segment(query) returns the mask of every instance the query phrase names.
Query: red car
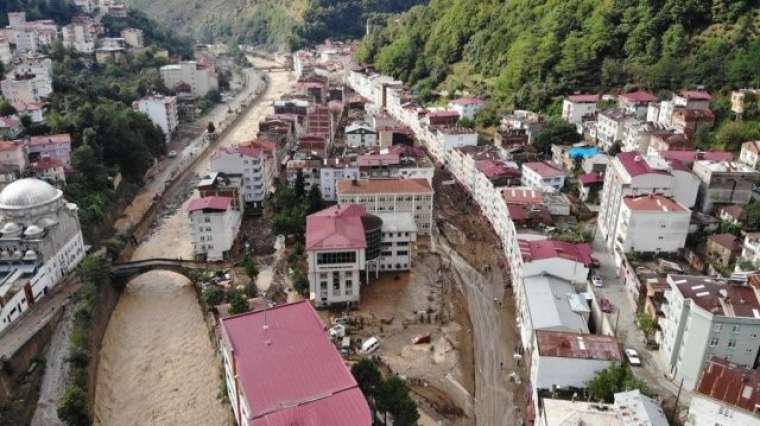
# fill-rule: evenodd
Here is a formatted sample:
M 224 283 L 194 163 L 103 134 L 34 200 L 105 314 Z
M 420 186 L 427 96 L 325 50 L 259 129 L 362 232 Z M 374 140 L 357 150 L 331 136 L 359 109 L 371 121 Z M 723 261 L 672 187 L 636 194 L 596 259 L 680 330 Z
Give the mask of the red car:
M 614 311 L 614 307 L 609 300 L 605 298 L 601 298 L 600 301 L 600 307 L 602 311 L 606 313 L 610 313 Z

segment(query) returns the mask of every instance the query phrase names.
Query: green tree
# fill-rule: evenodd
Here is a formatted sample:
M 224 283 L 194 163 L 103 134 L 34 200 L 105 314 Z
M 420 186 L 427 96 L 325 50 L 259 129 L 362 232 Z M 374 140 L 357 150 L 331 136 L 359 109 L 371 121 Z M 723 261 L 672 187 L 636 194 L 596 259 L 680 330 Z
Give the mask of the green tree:
M 305 178 L 303 173 L 301 169 L 298 169 L 296 175 L 293 189 L 298 200 L 304 200 L 306 193 L 305 182 Z
M 760 228 L 760 202 L 754 201 L 745 206 L 745 226 L 749 229 L 755 230 Z
M 249 305 L 247 300 L 244 294 L 238 290 L 234 290 L 229 296 L 229 300 L 230 306 L 229 313 L 234 315 L 246 312 L 249 310 Z
M 309 191 L 308 196 L 307 202 L 308 206 L 307 210 L 307 214 L 311 214 L 320 211 L 322 208 L 322 198 L 319 186 L 317 185 L 312 185 Z
M 251 257 L 247 256 L 243 261 L 243 266 L 246 273 L 251 280 L 255 281 L 258 275 L 259 271 L 255 262 Z
M 558 117 L 551 117 L 546 122 L 544 126 L 534 139 L 534 145 L 539 153 L 545 155 L 549 153 L 552 144 L 565 145 L 571 145 L 582 140 L 582 136 L 577 131 L 575 127 Z
M 613 402 L 615 393 L 637 389 L 646 394 L 648 391 L 645 383 L 635 377 L 630 369 L 627 365 L 619 364 L 614 364 L 606 369 L 597 372 L 593 379 L 587 383 L 587 388 L 590 398 L 596 401 Z
M 655 331 L 657 327 L 657 322 L 656 318 L 649 314 L 642 311 L 637 317 L 636 323 L 638 327 L 647 338 L 651 337 L 651 336 Z
M 380 386 L 382 381 L 382 375 L 374 362 L 370 359 L 366 358 L 362 358 L 351 367 L 351 371 L 364 395 L 369 398 L 374 398 L 374 397 Z
M 16 114 L 18 112 L 17 111 L 6 99 L 2 98 L 0 100 L 0 116 L 4 117 Z
M 304 273 L 300 268 L 296 268 L 293 273 L 291 279 L 292 279 L 293 287 L 299 295 L 305 296 L 308 295 L 309 289 L 309 283 L 308 279 Z
M 394 420 L 394 425 L 415 426 L 419 418 L 416 404 L 409 395 L 409 391 L 405 382 L 397 376 L 393 376 L 381 383 L 376 392 L 376 402 L 378 410 L 386 414 L 390 414 Z
M 85 391 L 79 386 L 75 384 L 69 384 L 65 389 L 63 397 L 58 401 L 57 410 L 58 417 L 68 426 L 88 426 L 92 423 L 89 414 L 88 398 Z
M 215 306 L 221 304 L 224 300 L 225 295 L 224 290 L 214 285 L 210 285 L 203 289 L 202 296 L 205 304 L 209 306 Z

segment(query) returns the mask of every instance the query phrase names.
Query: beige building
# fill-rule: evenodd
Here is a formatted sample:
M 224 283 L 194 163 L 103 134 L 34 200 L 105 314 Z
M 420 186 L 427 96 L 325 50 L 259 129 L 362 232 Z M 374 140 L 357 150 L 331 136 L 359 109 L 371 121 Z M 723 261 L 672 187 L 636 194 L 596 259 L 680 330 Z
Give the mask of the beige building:
M 121 31 L 121 37 L 125 40 L 127 45 L 131 48 L 136 48 L 138 49 L 144 47 L 144 35 L 142 29 L 131 28 L 127 28 Z
M 359 204 L 365 206 L 369 213 L 409 212 L 413 214 L 419 235 L 430 235 L 433 224 L 433 199 L 434 191 L 427 179 L 416 179 L 377 179 L 343 180 L 337 182 L 337 197 L 339 205 L 350 204 Z

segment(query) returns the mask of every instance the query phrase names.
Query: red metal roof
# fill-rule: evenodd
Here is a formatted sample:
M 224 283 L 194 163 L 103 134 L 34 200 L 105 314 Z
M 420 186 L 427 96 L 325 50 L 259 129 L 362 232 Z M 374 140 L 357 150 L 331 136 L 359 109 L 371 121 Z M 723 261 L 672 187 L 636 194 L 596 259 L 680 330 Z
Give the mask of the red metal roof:
M 337 205 L 308 216 L 306 220 L 306 250 L 335 249 L 355 249 L 366 248 L 365 232 L 361 218 L 367 212 L 364 206 L 355 204 Z
M 11 141 L 4 141 L 0 140 L 0 151 L 12 151 L 20 149 L 22 145 L 20 144 L 15 143 Z
M 371 167 L 393 165 L 398 165 L 400 162 L 400 158 L 399 154 L 393 153 L 388 153 L 386 154 L 373 154 L 361 155 L 357 157 L 357 165 L 360 167 Z
M 294 425 L 313 426 L 323 425 L 340 426 L 371 426 L 371 417 L 368 405 L 357 384 L 335 348 L 326 335 L 324 325 L 308 300 L 290 304 L 280 305 L 269 309 L 229 317 L 222 320 L 222 329 L 226 340 L 232 346 L 240 384 L 252 410 L 252 426 L 290 426 Z
M 577 333 L 542 330 L 536 330 L 537 349 L 540 356 L 569 358 L 602 360 L 607 361 L 622 361 L 623 358 L 620 344 L 615 337 L 611 336 L 582 334 Z
M 654 169 L 650 167 L 645 157 L 643 157 L 640 153 L 631 151 L 633 152 L 625 152 L 618 154 L 617 159 L 623 166 L 631 177 L 635 177 L 641 175 L 649 173 L 666 175 L 670 174 L 666 170 Z
M 660 195 L 645 195 L 637 197 L 625 197 L 624 202 L 629 209 L 633 211 L 648 212 L 660 212 L 664 213 L 673 212 L 682 212 L 687 210 L 684 207 L 670 198 Z
M 575 244 L 571 243 L 554 240 L 537 240 L 533 241 L 525 240 L 518 240 L 518 242 L 522 257 L 525 262 L 554 258 L 560 258 L 575 261 L 581 263 L 589 267 L 592 263 L 591 255 L 592 249 L 590 245 L 586 243 Z
M 591 173 L 583 174 L 578 176 L 578 180 L 584 185 L 590 185 L 594 184 L 603 183 L 604 179 L 604 174 L 600 172 L 595 173 Z
M 628 102 L 637 103 L 643 103 L 656 101 L 657 97 L 649 92 L 641 90 L 637 91 L 620 95 L 620 98 Z
M 216 210 L 221 211 L 228 210 L 232 206 L 233 200 L 231 197 L 211 196 L 194 199 L 190 202 L 188 209 L 191 212 L 199 210 Z
M 565 172 L 560 167 L 555 164 L 551 162 L 545 161 L 541 161 L 539 162 L 532 162 L 524 163 L 523 166 L 524 167 L 532 170 L 542 177 L 546 178 L 565 176 Z
M 448 118 L 459 117 L 459 113 L 455 111 L 451 110 L 447 110 L 443 111 L 433 111 L 428 113 L 428 117 L 437 118 Z
M 660 151 L 659 155 L 666 160 L 677 160 L 688 166 L 692 166 L 693 162 L 699 160 L 722 161 L 734 161 L 734 154 L 730 152 L 720 151 L 704 151 L 706 152 L 689 150 L 670 150 L 668 151 Z
M 29 143 L 31 146 L 51 144 L 71 144 L 71 138 L 70 134 L 57 134 L 55 135 L 51 135 L 37 136 L 31 137 Z
M 599 95 L 593 94 L 578 94 L 576 95 L 572 95 L 568 96 L 568 100 L 574 103 L 596 103 L 599 99 Z
M 703 100 L 708 101 L 712 99 L 711 95 L 707 91 L 689 90 L 684 90 L 679 93 L 683 97 L 690 100 Z
M 757 406 L 760 406 L 760 370 L 754 370 L 740 367 L 725 360 L 713 357 L 703 371 L 696 388 L 696 392 L 703 395 L 751 412 L 755 412 Z
M 747 285 L 729 284 L 722 280 L 704 276 L 670 275 L 668 279 L 672 282 L 685 299 L 691 299 L 695 304 L 711 314 L 730 317 L 743 317 L 760 319 L 760 301 L 756 295 L 754 289 Z
M 509 167 L 503 162 L 490 159 L 486 159 L 484 160 L 478 160 L 475 162 L 476 168 L 488 178 L 491 179 L 507 176 L 514 177 L 520 176 L 520 171 Z
M 727 233 L 721 234 L 715 234 L 708 236 L 708 241 L 713 242 L 723 247 L 733 251 L 737 249 L 739 243 L 738 239 L 735 235 Z
M 507 204 L 543 204 L 544 200 L 543 193 L 531 188 L 509 188 L 502 190 L 502 196 Z
M 396 178 L 398 179 L 363 179 L 354 181 L 345 179 L 340 180 L 336 183 L 337 193 L 340 195 L 363 194 L 408 194 L 412 193 L 417 194 L 432 194 L 433 190 L 427 179 L 420 178 L 406 179 Z

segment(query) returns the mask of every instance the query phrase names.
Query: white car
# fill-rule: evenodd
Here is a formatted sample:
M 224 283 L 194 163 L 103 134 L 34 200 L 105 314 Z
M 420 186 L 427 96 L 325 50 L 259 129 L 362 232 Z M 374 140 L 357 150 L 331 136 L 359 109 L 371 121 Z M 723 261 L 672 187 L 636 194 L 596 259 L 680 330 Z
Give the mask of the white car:
M 169 158 L 176 158 L 177 156 L 177 152 L 173 150 L 169 151 L 168 154 L 167 154 Z
M 379 348 L 380 342 L 379 338 L 373 336 L 364 341 L 361 347 L 361 354 L 369 354 L 373 352 Z
M 630 348 L 626 348 L 628 349 L 625 349 L 625 354 L 628 361 L 630 365 L 635 366 L 640 366 L 642 365 L 641 360 L 638 353 L 635 349 Z
M 592 277 L 592 283 L 594 287 L 601 288 L 603 287 L 603 281 L 600 275 L 594 274 Z
M 346 329 L 345 325 L 341 324 L 336 324 L 328 330 L 329 336 L 334 339 L 337 338 L 341 338 L 345 337 L 346 333 Z

